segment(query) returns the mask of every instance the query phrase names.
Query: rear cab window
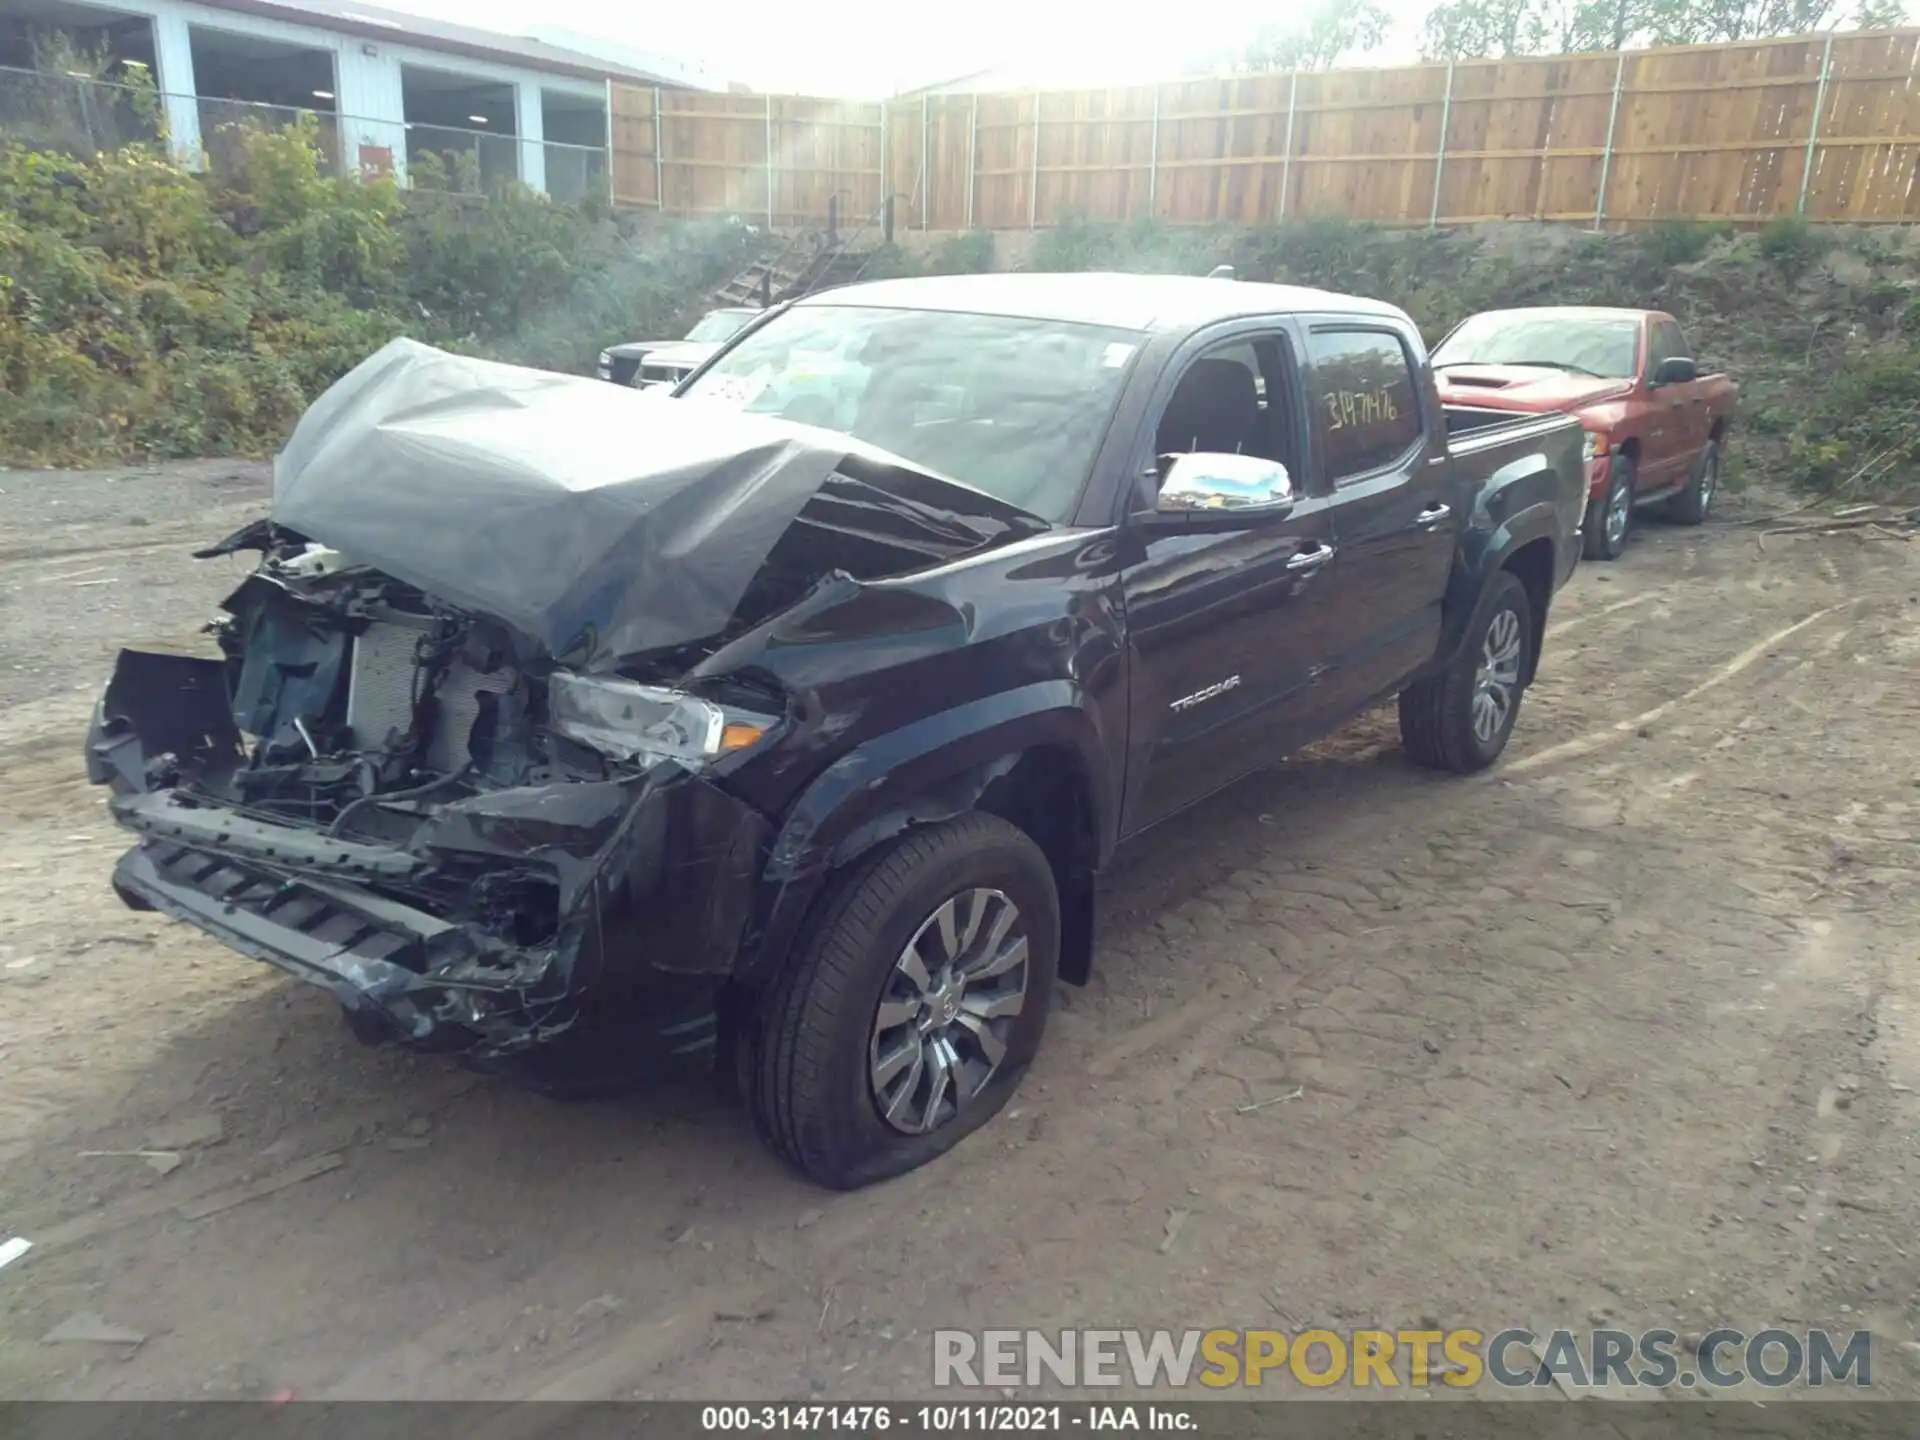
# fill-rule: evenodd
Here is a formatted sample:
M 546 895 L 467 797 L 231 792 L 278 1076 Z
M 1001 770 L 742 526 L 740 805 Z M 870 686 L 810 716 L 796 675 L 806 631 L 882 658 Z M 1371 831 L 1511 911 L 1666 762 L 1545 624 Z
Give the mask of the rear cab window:
M 1403 338 L 1391 330 L 1354 325 L 1326 324 L 1309 329 L 1305 345 L 1313 368 L 1312 423 L 1328 481 L 1336 485 L 1369 475 L 1405 459 L 1425 436 L 1413 362 Z

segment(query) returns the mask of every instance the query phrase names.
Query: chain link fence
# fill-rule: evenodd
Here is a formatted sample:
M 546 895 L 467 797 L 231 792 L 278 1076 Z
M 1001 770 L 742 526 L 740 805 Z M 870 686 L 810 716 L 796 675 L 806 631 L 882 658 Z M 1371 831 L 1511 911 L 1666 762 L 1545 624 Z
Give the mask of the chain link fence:
M 158 144 L 166 133 L 165 113 L 183 108 L 198 121 L 198 161 L 217 176 L 232 176 L 240 160 L 239 134 L 247 127 L 281 129 L 309 118 L 316 123 L 321 166 L 330 173 L 397 171 L 404 181 L 417 164 L 424 184 L 479 194 L 516 179 L 538 184 L 558 203 L 573 204 L 608 197 L 608 154 L 603 147 L 526 140 L 495 132 L 340 115 L 330 111 L 208 97 L 180 97 L 81 75 L 59 75 L 0 67 L 0 136 L 39 149 L 83 156 L 137 144 Z M 404 135 L 404 155 L 391 143 L 369 143 L 367 136 L 389 141 Z
M 84 156 L 160 139 L 162 100 L 156 91 L 107 83 L 82 75 L 64 75 L 0 68 L 0 134 L 33 148 Z

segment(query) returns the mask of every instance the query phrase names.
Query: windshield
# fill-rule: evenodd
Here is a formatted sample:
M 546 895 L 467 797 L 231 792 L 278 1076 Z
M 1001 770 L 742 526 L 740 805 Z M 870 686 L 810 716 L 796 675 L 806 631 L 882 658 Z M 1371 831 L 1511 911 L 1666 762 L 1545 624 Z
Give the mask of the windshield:
M 685 339 L 689 341 L 718 343 L 729 339 L 753 319 L 756 312 L 747 311 L 741 312 L 717 311 L 708 314 L 689 331 Z
M 1639 323 L 1633 319 L 1508 311 L 1485 313 L 1471 318 L 1443 342 L 1431 359 L 1436 370 L 1451 365 L 1539 365 L 1609 378 L 1629 378 L 1636 373 Z
M 1134 331 L 1043 320 L 933 311 L 809 304 L 777 317 L 724 353 L 681 393 L 682 399 L 716 403 L 845 433 L 1055 523 L 1068 518 L 1088 475 L 1142 335 Z

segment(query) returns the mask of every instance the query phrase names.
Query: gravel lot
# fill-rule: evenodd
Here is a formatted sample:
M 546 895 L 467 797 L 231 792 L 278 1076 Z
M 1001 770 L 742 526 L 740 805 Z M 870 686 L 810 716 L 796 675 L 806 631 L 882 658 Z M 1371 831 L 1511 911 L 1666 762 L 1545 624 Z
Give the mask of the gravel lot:
M 739 1109 L 699 1086 L 571 1107 L 349 1039 L 326 998 L 112 897 L 106 874 L 122 847 L 79 763 L 86 712 L 119 644 L 186 645 L 247 562 L 186 557 L 259 511 L 264 467 L 212 462 L 145 471 L 0 475 L 0 1224 L 37 1247 L 0 1274 L 0 1396 L 885 1397 L 928 1394 L 934 1326 L 1570 1325 L 1871 1328 L 1880 1393 L 1920 1395 L 1915 1123 L 1920 1110 L 1920 567 L 1913 544 L 1867 529 L 1757 539 L 1764 526 L 1645 527 L 1622 563 L 1584 566 L 1555 610 L 1542 674 L 1502 767 L 1467 782 L 1403 764 L 1384 714 L 1176 821 L 1109 878 L 1094 984 L 1065 994 L 1037 1069 L 1012 1111 L 934 1168 L 853 1196 L 814 1191 L 761 1154 Z M 144 1334 L 139 1347 L 41 1339 L 81 1312 Z M 145 1147 L 182 1157 L 167 1175 L 125 1154 Z

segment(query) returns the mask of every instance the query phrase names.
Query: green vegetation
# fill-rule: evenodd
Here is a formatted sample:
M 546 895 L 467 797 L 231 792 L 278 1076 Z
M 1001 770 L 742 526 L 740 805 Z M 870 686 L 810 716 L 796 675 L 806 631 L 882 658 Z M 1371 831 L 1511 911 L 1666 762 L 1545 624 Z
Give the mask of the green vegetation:
M 1870 351 L 1848 359 L 1820 384 L 1809 388 L 1801 414 L 1786 434 L 1786 450 L 1793 472 L 1807 490 L 1850 498 L 1913 493 L 1920 463 L 1920 353 L 1909 347 L 1898 346 Z
M 149 147 L 133 146 L 85 160 L 0 144 L 0 458 L 11 464 L 71 464 L 144 457 L 270 453 L 315 394 L 374 349 L 399 334 L 492 357 L 582 372 L 609 337 L 679 333 L 710 289 L 743 264 L 748 239 L 740 227 L 675 225 L 637 233 L 513 186 L 482 198 L 437 188 L 429 170 L 408 193 L 386 180 L 337 179 L 322 173 L 312 128 L 244 133 L 237 173 L 216 181 L 184 173 Z
M 318 165 L 311 131 L 246 134 L 228 179 L 193 177 L 138 146 L 85 162 L 0 146 L 0 462 L 67 465 L 166 456 L 271 453 L 320 389 L 398 333 L 471 353 L 583 374 L 609 339 L 681 332 L 714 287 L 745 263 L 754 241 L 740 226 L 667 222 L 638 227 L 553 203 L 516 186 L 479 198 L 463 180 L 419 165 L 407 193 L 388 182 L 332 179 Z M 1197 273 L 1231 262 L 1239 275 L 1379 296 L 1405 307 L 1433 341 L 1476 309 L 1543 303 L 1655 306 L 1679 315 L 1704 365 L 1731 371 L 1743 389 L 1731 463 L 1744 474 L 1855 496 L 1911 494 L 1920 475 L 1920 252 L 1904 231 L 1824 228 L 1784 219 L 1750 233 L 1680 222 L 1606 236 L 1526 223 L 1467 231 L 1395 230 L 1331 219 L 1247 229 L 1067 223 L 1034 236 L 1025 269 Z M 992 270 L 1010 261 L 988 232 L 946 237 L 924 253 L 890 245 L 869 260 L 867 277 Z
M 1734 233 L 1732 225 L 1703 221 L 1682 219 L 1661 221 L 1647 228 L 1645 242 L 1651 254 L 1661 263 L 1669 265 L 1691 264 L 1703 259 L 1716 241 L 1730 237 Z
M 1777 218 L 1763 225 L 1758 232 L 1758 248 L 1763 256 L 1790 274 L 1799 274 L 1823 257 L 1831 246 L 1832 233 L 1798 216 Z

